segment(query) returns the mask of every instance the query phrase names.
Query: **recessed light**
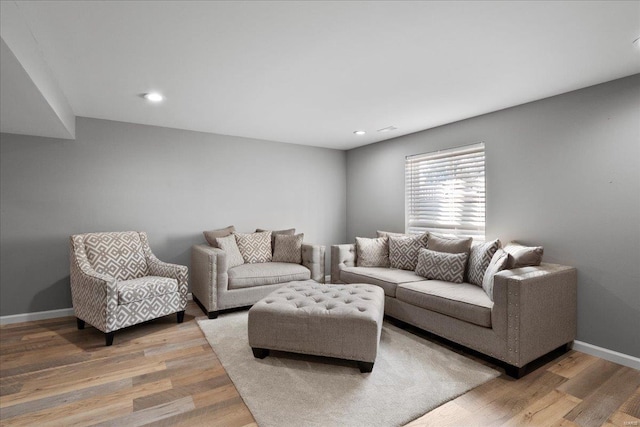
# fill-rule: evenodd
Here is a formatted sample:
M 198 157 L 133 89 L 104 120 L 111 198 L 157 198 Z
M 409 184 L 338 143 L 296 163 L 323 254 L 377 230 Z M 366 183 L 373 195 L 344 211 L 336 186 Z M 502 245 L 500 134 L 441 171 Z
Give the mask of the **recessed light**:
M 354 134 L 359 135 L 363 135 L 367 133 L 363 130 L 357 130 L 353 132 Z
M 142 96 L 147 100 L 153 102 L 161 102 L 164 98 L 160 93 L 154 92 L 149 92 L 151 93 L 146 93 Z

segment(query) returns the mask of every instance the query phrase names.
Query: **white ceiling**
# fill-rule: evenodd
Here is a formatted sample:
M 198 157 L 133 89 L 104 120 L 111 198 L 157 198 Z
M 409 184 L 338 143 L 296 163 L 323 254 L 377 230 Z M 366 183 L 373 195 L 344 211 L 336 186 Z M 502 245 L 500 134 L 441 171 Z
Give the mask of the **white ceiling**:
M 634 74 L 640 72 L 640 51 L 631 44 L 640 34 L 640 1 L 472 2 L 184 2 L 37 1 L 16 3 L 21 18 L 30 30 L 43 57 L 75 115 L 340 149 L 349 149 Z M 161 105 L 151 105 L 139 97 L 141 93 L 157 90 L 167 97 Z M 375 130 L 392 125 L 399 129 L 381 134 Z M 368 132 L 363 137 L 352 134 L 358 128 Z

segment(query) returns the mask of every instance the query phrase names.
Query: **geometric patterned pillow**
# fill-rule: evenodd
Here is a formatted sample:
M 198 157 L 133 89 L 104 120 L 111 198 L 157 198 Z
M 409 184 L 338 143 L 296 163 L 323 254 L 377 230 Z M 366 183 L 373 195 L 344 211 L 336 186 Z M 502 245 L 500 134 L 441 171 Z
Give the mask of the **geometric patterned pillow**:
M 366 238 L 356 237 L 356 246 L 357 260 L 356 265 L 359 267 L 390 267 L 388 238 L 384 237 L 372 239 L 373 238 Z
M 417 263 L 419 250 L 427 247 L 428 232 L 421 235 L 412 235 L 408 236 L 404 235 L 399 236 L 393 235 L 389 235 L 389 258 L 391 267 L 401 269 L 414 271 Z
M 235 236 L 240 253 L 241 253 L 245 263 L 262 263 L 271 262 L 272 258 L 271 237 L 271 231 L 263 231 L 265 232 L 249 233 L 236 233 Z
M 275 248 L 275 241 L 276 235 L 280 234 L 283 235 L 295 235 L 295 228 L 280 230 L 271 230 L 261 229 L 259 228 L 254 231 L 257 232 L 272 231 L 271 240 L 272 253 Z
M 468 282 L 482 287 L 485 272 L 491 261 L 495 253 L 500 246 L 500 241 L 497 239 L 492 241 L 472 246 L 470 250 L 468 272 L 467 270 L 468 278 Z
M 225 237 L 219 237 L 215 239 L 216 245 L 219 249 L 223 250 L 226 254 L 227 260 L 227 268 L 229 269 L 234 267 L 240 265 L 244 264 L 244 260 L 242 255 L 240 252 L 234 235 L 230 235 Z
M 434 251 L 427 249 L 420 249 L 415 273 L 428 279 L 433 279 L 457 283 L 463 283 L 466 263 L 467 263 L 468 254 L 463 252 L 455 254 Z
M 273 253 L 272 262 L 279 262 L 301 264 L 302 260 L 301 255 L 301 249 L 304 234 L 293 235 L 275 234 L 275 245 Z

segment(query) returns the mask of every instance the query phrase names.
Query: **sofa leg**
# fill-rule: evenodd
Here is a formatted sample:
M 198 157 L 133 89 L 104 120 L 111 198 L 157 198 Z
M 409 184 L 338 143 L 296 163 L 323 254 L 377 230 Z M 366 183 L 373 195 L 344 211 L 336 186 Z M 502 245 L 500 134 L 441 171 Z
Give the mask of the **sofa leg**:
M 208 314 L 208 318 L 211 319 L 216 319 L 218 316 L 219 311 L 209 311 Z
M 108 332 L 110 333 L 105 333 L 106 345 L 107 346 L 111 346 L 113 343 L 115 332 Z
M 83 330 L 85 327 L 85 321 L 79 318 L 77 318 L 77 327 L 79 330 Z
M 192 294 L 193 299 L 204 313 L 208 316 L 209 319 L 216 319 L 218 315 L 218 311 L 208 311 L 206 307 L 202 304 L 196 296 Z
M 519 379 L 523 376 L 525 375 L 527 365 L 523 366 L 524 367 L 519 367 L 511 365 L 506 365 L 505 369 L 505 373 L 509 376 L 515 379 Z
M 177 312 L 177 323 L 179 324 L 183 323 L 184 320 L 185 310 Z
M 263 359 L 269 355 L 269 349 L 259 348 L 252 347 L 252 351 L 255 358 L 262 359 Z
M 359 368 L 361 373 L 368 373 L 372 371 L 374 364 L 373 362 L 364 362 L 360 361 L 358 362 L 358 366 Z

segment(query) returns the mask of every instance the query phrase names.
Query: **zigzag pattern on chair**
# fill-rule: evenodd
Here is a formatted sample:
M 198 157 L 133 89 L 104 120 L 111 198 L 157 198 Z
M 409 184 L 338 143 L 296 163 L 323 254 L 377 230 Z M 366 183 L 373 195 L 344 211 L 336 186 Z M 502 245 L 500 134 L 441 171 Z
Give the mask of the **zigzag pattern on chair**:
M 118 233 L 96 233 L 87 235 L 84 242 L 88 260 L 92 266 L 97 272 L 110 275 L 118 280 L 128 280 L 141 277 L 147 275 L 147 265 L 139 235 L 138 233 L 132 232 L 122 232 Z
M 477 245 L 471 247 L 469 259 L 468 278 L 468 282 L 480 286 L 482 286 L 485 273 L 490 263 L 493 256 L 501 244 L 496 238 L 496 240 Z

